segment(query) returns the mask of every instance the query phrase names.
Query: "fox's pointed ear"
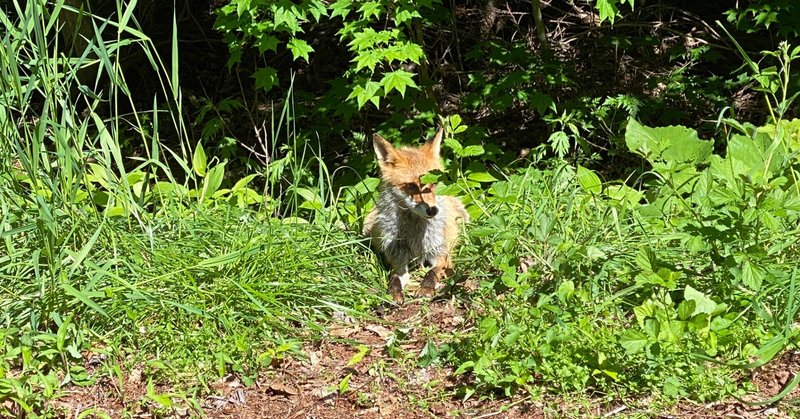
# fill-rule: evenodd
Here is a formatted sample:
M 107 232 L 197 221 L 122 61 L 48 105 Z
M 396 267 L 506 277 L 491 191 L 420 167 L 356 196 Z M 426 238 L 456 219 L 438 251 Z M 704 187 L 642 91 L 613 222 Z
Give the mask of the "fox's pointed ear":
M 424 146 L 423 146 L 425 150 L 432 158 L 437 159 L 439 158 L 442 139 L 443 137 L 444 127 L 440 127 L 437 131 L 433 138 L 427 141 Z
M 377 133 L 373 135 L 373 145 L 376 155 L 381 163 L 392 163 L 395 151 L 395 148 L 385 139 Z

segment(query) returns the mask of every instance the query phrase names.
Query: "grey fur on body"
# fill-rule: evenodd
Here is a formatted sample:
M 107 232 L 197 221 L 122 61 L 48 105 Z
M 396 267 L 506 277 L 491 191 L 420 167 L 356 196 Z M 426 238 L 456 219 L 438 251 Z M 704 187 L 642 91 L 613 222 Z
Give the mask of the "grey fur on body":
M 364 234 L 372 237 L 372 243 L 385 256 L 396 274 L 403 275 L 421 264 L 434 265 L 437 257 L 449 254 L 448 245 L 444 231 L 448 218 L 453 216 L 450 211 L 456 210 L 463 223 L 467 221 L 468 216 L 461 203 L 455 198 L 447 196 L 436 196 L 436 205 L 440 211 L 433 217 L 422 216 L 414 211 L 415 204 L 406 194 L 388 185 L 382 184 L 376 208 L 368 215 L 364 225 Z

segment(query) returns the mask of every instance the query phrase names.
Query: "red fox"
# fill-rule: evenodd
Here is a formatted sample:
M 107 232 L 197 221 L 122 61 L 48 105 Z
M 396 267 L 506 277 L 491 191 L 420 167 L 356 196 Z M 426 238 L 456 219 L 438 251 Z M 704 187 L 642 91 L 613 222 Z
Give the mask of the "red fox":
M 441 127 L 434 137 L 418 148 L 396 148 L 378 134 L 373 136 L 373 145 L 378 161 L 382 180 L 376 205 L 364 221 L 363 235 L 371 237 L 372 246 L 386 257 L 392 269 L 388 285 L 388 290 L 394 301 L 401 304 L 404 300 L 403 289 L 410 277 L 410 270 L 423 265 L 432 267 L 420 283 L 419 294 L 428 297 L 435 295 L 436 281 L 452 273 L 451 254 L 457 243 L 462 223 L 466 223 L 469 217 L 459 198 L 448 196 L 435 196 L 435 184 L 420 184 L 420 176 L 442 167 L 439 155 L 443 132 Z

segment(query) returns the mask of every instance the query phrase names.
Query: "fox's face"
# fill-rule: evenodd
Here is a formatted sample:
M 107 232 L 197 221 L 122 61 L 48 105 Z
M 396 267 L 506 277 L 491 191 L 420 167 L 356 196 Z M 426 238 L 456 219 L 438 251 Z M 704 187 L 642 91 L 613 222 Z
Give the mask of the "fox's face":
M 395 148 L 389 142 L 376 133 L 373 138 L 373 143 L 384 183 L 387 187 L 386 191 L 391 193 L 396 203 L 404 209 L 410 210 L 415 214 L 424 218 L 434 218 L 439 212 L 435 192 L 435 184 L 420 184 L 420 177 L 430 171 L 442 169 L 439 154 L 443 133 L 443 129 L 440 128 L 434 137 L 418 148 Z

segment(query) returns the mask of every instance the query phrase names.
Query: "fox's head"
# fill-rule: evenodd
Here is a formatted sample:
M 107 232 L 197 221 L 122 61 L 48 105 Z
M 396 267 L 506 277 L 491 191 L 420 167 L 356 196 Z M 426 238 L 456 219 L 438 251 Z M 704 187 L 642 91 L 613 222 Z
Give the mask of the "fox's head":
M 373 144 L 378 160 L 382 178 L 387 192 L 391 194 L 396 203 L 404 209 L 409 210 L 420 217 L 429 218 L 435 217 L 439 211 L 435 194 L 435 184 L 421 184 L 419 177 L 433 170 L 442 170 L 439 154 L 444 129 L 440 128 L 435 135 L 422 146 L 418 148 L 401 147 L 396 149 L 389 142 L 376 133 L 373 138 Z

